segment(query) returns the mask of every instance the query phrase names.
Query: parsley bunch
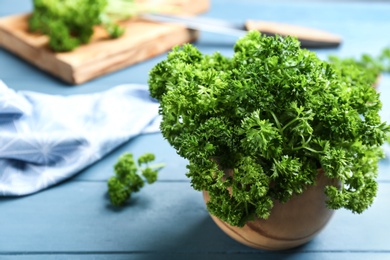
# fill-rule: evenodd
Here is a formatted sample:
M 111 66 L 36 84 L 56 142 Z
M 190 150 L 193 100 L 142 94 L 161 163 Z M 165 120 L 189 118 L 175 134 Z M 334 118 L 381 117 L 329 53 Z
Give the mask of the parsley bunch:
M 379 56 L 375 56 L 367 54 L 363 54 L 358 58 L 343 58 L 333 55 L 329 55 L 328 60 L 332 65 L 332 66 L 336 67 L 339 73 L 343 74 L 344 80 L 350 80 L 354 81 L 358 79 L 365 81 L 370 84 L 375 86 L 378 82 L 378 78 L 382 72 L 390 72 L 390 46 L 382 50 Z
M 56 51 L 69 51 L 81 44 L 88 43 L 93 33 L 93 26 L 101 23 L 100 16 L 104 9 L 107 3 L 106 0 L 68 0 L 64 1 L 50 0 L 34 0 L 34 8 L 29 20 L 29 29 L 34 32 L 40 32 L 49 35 L 49 46 Z
M 338 180 L 340 187 L 327 186 L 325 192 L 328 198 L 327 204 L 330 209 L 344 208 L 360 213 L 372 204 L 377 190 L 377 162 L 383 156 L 381 148 L 390 127 L 380 119 L 378 112 L 381 108 L 379 95 L 364 78 L 355 74 L 351 77 L 342 66 L 336 66 L 321 60 L 312 52 L 302 49 L 295 38 L 267 37 L 254 30 L 236 42 L 233 58 L 226 57 L 217 52 L 210 55 L 204 55 L 190 44 L 175 48 L 168 54 L 167 59 L 157 64 L 150 72 L 149 82 L 151 95 L 160 102 L 160 113 L 163 117 L 160 128 L 164 136 L 180 155 L 189 161 L 187 174 L 194 189 L 208 191 L 210 199 L 207 205 L 209 212 L 232 225 L 243 226 L 246 221 L 257 217 L 267 219 L 275 201 L 287 202 L 294 194 L 300 194 L 309 186 L 315 184 L 318 169 L 322 168 L 329 178 Z
M 149 184 L 154 183 L 157 179 L 158 170 L 159 170 L 164 166 L 163 164 L 149 165 L 149 163 L 155 160 L 154 154 L 148 153 L 143 155 L 138 158 L 137 165 L 131 153 L 125 153 L 119 158 L 117 162 L 114 166 L 115 175 L 110 178 L 107 183 L 108 185 L 108 192 L 110 199 L 111 203 L 115 206 L 121 206 L 125 204 L 131 197 L 131 193 L 138 192 L 144 185 L 145 181 Z M 140 170 L 141 175 L 137 174 Z
M 124 32 L 124 28 L 120 27 L 117 22 L 135 15 L 141 12 L 146 8 L 141 4 L 135 3 L 134 0 L 42 0 L 33 0 L 34 9 L 29 19 L 29 27 L 30 31 L 42 33 L 49 36 L 49 45 L 51 49 L 57 52 L 70 51 L 82 44 L 85 44 L 89 42 L 94 32 L 94 26 L 101 25 L 105 28 L 110 37 L 115 38 L 120 37 Z

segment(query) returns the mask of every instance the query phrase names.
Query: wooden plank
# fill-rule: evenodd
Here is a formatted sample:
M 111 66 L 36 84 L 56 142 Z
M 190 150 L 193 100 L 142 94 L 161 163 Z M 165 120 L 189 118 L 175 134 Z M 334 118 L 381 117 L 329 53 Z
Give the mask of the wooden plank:
M 36 91 L 51 94 L 69 95 L 74 94 L 90 93 L 100 91 L 107 90 L 117 85 L 129 83 L 142 84 L 147 84 L 147 73 L 155 64 L 163 59 L 166 55 L 166 52 L 150 59 L 102 76 L 84 83 L 82 87 L 69 87 L 69 84 L 50 74 L 39 69 L 35 66 L 19 58 L 14 54 L 5 50 L 0 48 L 0 79 L 4 81 L 8 86 L 16 90 L 23 90 Z
M 216 226 L 207 213 L 201 194 L 190 187 L 188 182 L 160 182 L 147 186 L 134 196 L 129 206 L 122 209 L 114 209 L 109 206 L 105 182 L 86 182 L 70 181 L 34 195 L 20 198 L 0 198 L 0 255 L 25 254 L 78 254 L 76 255 L 109 253 L 116 254 L 183 254 L 237 254 L 260 255 L 267 251 L 252 249 L 236 242 L 226 235 Z M 309 243 L 296 249 L 285 251 L 291 254 L 300 254 L 330 252 L 336 252 L 345 254 L 366 252 L 374 254 L 390 252 L 390 244 L 388 240 L 390 201 L 390 183 L 381 183 L 378 196 L 373 206 L 361 215 L 355 215 L 345 210 L 338 211 L 322 233 Z
M 48 72 L 72 84 L 80 84 L 84 82 L 150 58 L 162 53 L 172 48 L 173 46 L 178 45 L 196 40 L 198 36 L 198 32 L 184 28 L 183 26 L 171 24 L 162 24 L 144 21 L 137 19 L 131 19 L 121 23 L 126 30 L 124 35 L 116 39 L 109 39 L 105 31 L 98 27 L 95 28 L 95 32 L 89 44 L 83 45 L 70 52 L 55 53 L 48 48 L 48 37 L 44 35 L 30 33 L 28 30 L 28 14 L 10 16 L 0 19 L 0 45 L 43 70 Z M 178 7 L 181 13 L 195 14 L 206 11 L 209 6 L 208 0 L 201 0 L 195 1 L 182 0 L 170 1 L 166 0 L 165 3 L 173 4 Z
M 327 252 L 295 253 L 285 252 L 263 253 L 247 253 L 243 252 L 237 253 L 223 252 L 212 254 L 205 252 L 173 253 L 160 252 L 156 253 L 126 253 L 117 254 L 113 253 L 109 254 L 85 254 L 77 255 L 64 253 L 60 254 L 55 253 L 51 254 L 13 255 L 0 255 L 2 260 L 67 260 L 71 259 L 86 260 L 134 260 L 138 259 L 149 260 L 176 260 L 174 259 L 182 260 L 198 260 L 202 259 L 225 260 L 227 259 L 232 260 L 260 259 L 273 260 L 287 259 L 292 260 L 311 260 L 315 259 L 328 260 L 342 259 L 343 260 L 383 260 L 389 258 L 389 253 L 383 252 L 363 252 L 359 253 L 339 252 Z

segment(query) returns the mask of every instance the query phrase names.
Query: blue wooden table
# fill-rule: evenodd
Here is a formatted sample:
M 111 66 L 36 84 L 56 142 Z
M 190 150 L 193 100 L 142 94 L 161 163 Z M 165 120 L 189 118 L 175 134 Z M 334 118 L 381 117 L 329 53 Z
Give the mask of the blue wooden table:
M 186 176 L 186 161 L 178 156 L 159 133 L 136 137 L 120 147 L 98 162 L 82 171 L 74 177 L 56 186 L 32 195 L 18 198 L 0 198 L 0 259 L 371 259 L 390 259 L 390 158 L 380 161 L 379 192 L 373 206 L 359 216 L 344 210 L 337 211 L 324 231 L 305 246 L 281 252 L 270 252 L 253 249 L 240 244 L 228 237 L 213 223 L 206 210 L 201 193 L 193 190 Z M 227 19 L 242 23 L 246 18 L 270 20 L 304 25 L 326 30 L 341 35 L 344 41 L 340 48 L 315 50 L 322 59 L 331 54 L 359 57 L 363 53 L 378 54 L 383 47 L 390 45 L 390 3 L 366 1 L 353 2 L 313 1 L 286 2 L 253 0 L 212 0 L 211 9 L 205 16 Z M 15 90 L 27 90 L 66 95 L 97 92 L 125 83 L 147 83 L 148 71 L 158 62 L 165 58 L 165 54 L 78 86 L 70 86 L 36 68 L 3 49 L 0 49 L 0 79 Z M 154 152 L 159 160 L 166 162 L 167 167 L 162 170 L 158 182 L 145 188 L 134 196 L 129 206 L 119 210 L 110 207 L 106 191 L 106 181 L 113 173 L 112 166 L 123 152 L 133 152 L 136 156 L 146 152 Z M 202 52 L 209 53 L 219 51 L 226 55 L 231 55 L 235 38 L 203 32 L 196 45 Z M 0 0 L 0 16 L 31 11 L 31 0 Z M 384 104 L 382 115 L 385 120 L 390 121 L 390 74 L 384 74 L 378 88 Z

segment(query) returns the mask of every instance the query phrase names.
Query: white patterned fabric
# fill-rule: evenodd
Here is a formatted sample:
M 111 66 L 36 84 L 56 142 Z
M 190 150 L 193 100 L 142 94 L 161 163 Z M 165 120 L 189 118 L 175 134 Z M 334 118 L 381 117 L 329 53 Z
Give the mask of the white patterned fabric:
M 104 92 L 66 96 L 52 95 L 26 91 L 15 92 L 0 81 L 0 196 L 14 196 L 30 194 L 46 188 L 72 176 L 87 166 L 95 162 L 112 150 L 135 136 L 143 133 L 159 131 L 158 103 L 150 98 L 147 86 L 139 85 L 120 85 Z

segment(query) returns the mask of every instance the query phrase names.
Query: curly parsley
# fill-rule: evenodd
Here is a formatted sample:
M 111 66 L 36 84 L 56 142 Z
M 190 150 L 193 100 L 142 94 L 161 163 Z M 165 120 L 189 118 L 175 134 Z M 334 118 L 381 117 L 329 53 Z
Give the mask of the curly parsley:
M 108 187 L 108 192 L 112 205 L 117 206 L 121 206 L 125 204 L 131 197 L 131 193 L 137 192 L 145 185 L 145 181 L 149 184 L 154 183 L 157 179 L 158 172 L 165 164 L 161 164 L 149 165 L 149 163 L 155 160 L 154 154 L 148 153 L 143 155 L 138 158 L 138 166 L 136 163 L 131 153 L 125 153 L 119 158 L 117 162 L 114 166 L 115 175 L 110 178 L 107 183 Z M 137 173 L 140 171 L 141 175 Z
M 390 72 L 390 47 L 388 47 L 383 49 L 378 57 L 371 55 L 367 54 L 363 54 L 358 58 L 343 58 L 333 55 L 329 55 L 328 59 L 332 66 L 337 67 L 337 71 L 343 75 L 344 80 L 353 81 L 360 80 L 368 82 L 369 84 L 376 85 L 379 77 L 382 72 Z
M 28 21 L 29 31 L 41 33 L 49 36 L 49 47 L 56 52 L 61 52 L 70 51 L 82 44 L 88 43 L 93 35 L 95 26 L 99 25 L 103 27 L 111 38 L 117 38 L 123 35 L 125 29 L 118 24 L 118 22 L 152 9 L 146 3 L 142 3 L 131 0 L 38 0 L 33 0 L 33 11 Z M 171 10 L 171 6 L 164 7 L 162 6 L 157 8 Z
M 324 169 L 326 176 L 340 181 L 341 187 L 327 186 L 325 192 L 328 197 L 327 206 L 333 209 L 344 208 L 359 213 L 371 205 L 376 194 L 377 161 L 383 157 L 381 147 L 390 128 L 380 118 L 378 112 L 381 108 L 380 96 L 365 79 L 349 75 L 343 68 L 321 60 L 312 52 L 302 49 L 295 38 L 267 37 L 253 30 L 235 44 L 233 58 L 226 57 L 217 52 L 211 55 L 204 55 L 190 44 L 175 48 L 168 54 L 167 59 L 156 65 L 150 72 L 149 82 L 151 95 L 160 102 L 161 130 L 164 136 L 180 155 L 189 161 L 187 174 L 195 190 L 207 190 L 211 198 L 207 205 L 209 212 L 232 225 L 241 226 L 254 217 L 268 218 L 275 200 L 286 202 L 295 194 L 300 194 L 310 185 L 314 185 L 319 167 Z

